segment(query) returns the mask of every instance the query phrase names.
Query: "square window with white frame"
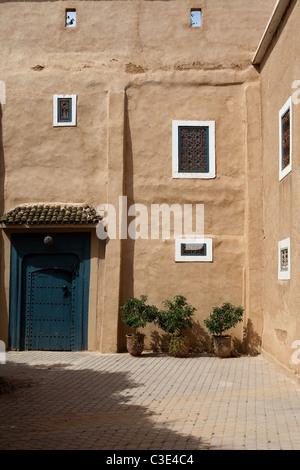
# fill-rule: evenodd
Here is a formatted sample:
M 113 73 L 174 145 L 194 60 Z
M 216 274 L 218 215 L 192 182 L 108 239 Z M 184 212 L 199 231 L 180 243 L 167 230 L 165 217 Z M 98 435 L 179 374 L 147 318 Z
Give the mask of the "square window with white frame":
M 68 126 L 76 126 L 76 111 L 77 99 L 76 95 L 53 95 L 53 127 Z
M 290 258 L 291 260 L 290 251 L 290 238 L 286 238 L 288 239 L 283 240 L 278 243 L 278 279 L 281 280 L 289 280 L 290 278 Z
M 172 121 L 172 178 L 189 178 L 212 179 L 216 177 L 215 164 L 215 121 Z
M 281 181 L 292 169 L 292 101 L 290 97 L 282 108 L 279 113 L 279 180 Z
M 175 262 L 213 262 L 212 245 L 212 239 L 208 238 L 190 239 L 181 238 L 175 240 Z

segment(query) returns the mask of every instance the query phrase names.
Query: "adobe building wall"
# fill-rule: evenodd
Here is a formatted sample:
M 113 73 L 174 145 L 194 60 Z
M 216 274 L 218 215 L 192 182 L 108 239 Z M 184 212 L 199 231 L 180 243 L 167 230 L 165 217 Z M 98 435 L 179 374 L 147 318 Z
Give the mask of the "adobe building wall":
M 202 323 L 213 307 L 226 301 L 245 306 L 245 324 L 234 330 L 240 347 L 245 333 L 253 350 L 258 351 L 262 329 L 260 261 L 262 249 L 260 193 L 262 189 L 261 173 L 257 175 L 256 157 L 261 155 L 260 141 L 260 103 L 257 72 L 251 65 L 251 60 L 274 5 L 274 0 L 254 0 L 248 3 L 243 0 L 202 0 L 202 28 L 190 28 L 190 9 L 198 6 L 198 2 L 189 0 L 157 1 L 67 1 L 0 2 L 1 79 L 6 83 L 6 104 L 2 106 L 2 145 L 4 181 L 3 194 L 3 212 L 26 202 L 87 202 L 95 207 L 107 202 L 118 207 L 120 196 L 128 196 L 128 205 L 138 203 L 150 208 L 150 204 L 205 204 L 205 236 L 213 238 L 213 263 L 175 263 L 175 239 L 143 240 L 119 239 L 102 242 L 94 236 L 92 243 L 93 258 L 90 293 L 89 349 L 115 353 L 124 347 L 124 329 L 120 321 L 120 304 L 129 297 L 145 294 L 150 302 L 160 306 L 163 300 L 182 294 L 197 310 L 195 317 L 194 347 L 199 350 L 210 341 Z M 216 122 L 216 178 L 209 180 L 172 180 L 172 120 L 211 120 Z M 53 94 L 77 94 L 77 126 L 57 129 L 52 126 Z M 1 301 L 1 334 L 7 339 L 9 292 L 9 234 L 6 230 L 3 237 L 2 278 L 6 292 Z M 77 28 L 65 28 L 65 8 L 77 8 Z M 155 336 L 149 331 L 147 347 L 154 347 Z
M 300 329 L 299 306 L 300 302 L 299 281 L 299 245 L 300 241 L 298 211 L 300 201 L 299 182 L 299 128 L 300 122 L 299 87 L 293 88 L 294 82 L 300 79 L 299 72 L 300 59 L 299 30 L 300 6 L 298 2 L 292 1 L 271 44 L 261 65 L 262 114 L 263 144 L 264 206 L 263 216 L 264 236 L 264 255 L 263 259 L 264 279 L 263 312 L 264 310 L 263 351 L 266 356 L 277 362 L 287 370 L 299 375 L 298 355 L 299 345 L 293 344 L 300 340 Z M 279 182 L 279 112 L 290 97 L 292 97 L 292 171 Z M 290 267 L 291 271 L 290 280 L 278 280 L 278 242 L 290 238 Z

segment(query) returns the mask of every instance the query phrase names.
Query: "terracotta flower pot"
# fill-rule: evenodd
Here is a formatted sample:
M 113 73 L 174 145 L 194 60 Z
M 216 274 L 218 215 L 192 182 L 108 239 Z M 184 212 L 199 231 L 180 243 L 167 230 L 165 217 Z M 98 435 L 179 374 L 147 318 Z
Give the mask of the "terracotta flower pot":
M 141 356 L 142 353 L 144 349 L 144 335 L 142 334 L 136 334 L 132 335 L 126 335 L 127 343 L 127 351 L 133 356 Z
M 227 358 L 231 357 L 231 336 L 214 336 L 214 351 L 217 356 L 221 358 Z

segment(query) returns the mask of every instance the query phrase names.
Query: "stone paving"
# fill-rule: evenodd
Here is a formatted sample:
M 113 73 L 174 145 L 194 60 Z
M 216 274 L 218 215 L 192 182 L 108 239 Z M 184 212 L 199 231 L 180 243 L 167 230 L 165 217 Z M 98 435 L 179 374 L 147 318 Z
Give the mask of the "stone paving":
M 7 352 L 5 365 L 0 365 L 0 374 L 3 380 L 0 398 L 0 450 L 7 450 L 184 450 L 300 450 L 300 383 L 282 374 L 260 356 L 225 359 L 198 356 L 182 359 L 157 354 L 145 353 L 138 358 L 123 354 L 107 355 L 91 352 L 70 353 L 32 352 Z

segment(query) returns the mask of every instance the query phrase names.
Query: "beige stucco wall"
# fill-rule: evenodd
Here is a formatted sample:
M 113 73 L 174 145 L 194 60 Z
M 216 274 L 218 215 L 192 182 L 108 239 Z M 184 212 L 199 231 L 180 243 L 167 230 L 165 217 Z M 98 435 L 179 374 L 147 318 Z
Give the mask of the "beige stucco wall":
M 261 248 L 260 220 L 257 216 L 261 179 L 256 176 L 253 161 L 261 151 L 258 142 L 260 107 L 257 72 L 251 65 L 251 60 L 274 5 L 274 0 L 258 0 L 248 3 L 243 0 L 202 0 L 203 27 L 191 28 L 189 24 L 190 9 L 199 6 L 190 0 L 156 1 L 72 1 L 67 4 L 63 1 L 0 2 L 1 79 L 6 83 L 6 104 L 2 106 L 2 140 L 0 153 L 3 157 L 3 209 L 8 210 L 23 202 L 87 202 L 95 207 L 106 202 L 117 205 L 119 196 L 128 195 L 128 204 L 141 203 L 149 207 L 151 203 L 205 204 L 205 235 L 214 239 L 213 264 L 174 263 L 174 240 L 110 240 L 105 244 L 94 237 L 91 279 L 92 316 L 89 325 L 89 348 L 113 353 L 123 347 L 124 330 L 119 321 L 119 306 L 128 296 L 145 294 L 160 307 L 162 300 L 181 293 L 197 308 L 194 346 L 199 348 L 208 337 L 202 322 L 214 305 L 227 301 L 245 305 L 245 329 L 252 317 L 255 333 L 261 337 L 262 319 L 258 262 Z M 213 180 L 172 180 L 172 124 L 172 120 L 216 120 L 216 157 L 217 177 Z M 53 94 L 77 94 L 77 127 L 71 128 L 52 128 L 52 98 Z M 67 29 L 64 25 L 65 7 L 77 9 L 77 27 Z M 9 262 L 2 265 L 4 279 L 9 279 Z M 3 317 L 7 318 L 8 296 L 2 302 Z M 235 332 L 241 343 L 243 332 L 241 326 Z M 255 198 L 256 213 L 249 201 L 249 196 Z M 7 243 L 4 247 L 4 259 L 7 259 Z
M 132 63 L 148 70 L 155 68 L 171 69 L 199 67 L 216 69 L 223 65 L 238 68 L 249 64 L 249 59 L 256 48 L 274 5 L 274 0 L 254 0 L 250 3 L 240 0 L 204 0 L 200 2 L 192 0 L 151 1 L 143 0 L 90 0 L 50 1 L 1 1 L 0 37 L 2 46 L 3 73 L 13 73 L 17 69 L 25 71 L 38 64 L 43 65 L 47 69 L 53 68 L 70 82 L 66 74 L 88 68 L 98 67 L 101 72 L 118 69 L 129 70 L 128 64 Z M 203 14 L 203 28 L 190 28 L 190 9 L 201 7 Z M 77 28 L 65 28 L 64 14 L 65 8 L 77 8 Z M 120 78 L 115 73 L 115 81 Z
M 299 80 L 300 50 L 298 37 L 299 31 L 300 6 L 298 2 L 293 1 L 261 65 L 262 114 L 263 128 L 263 150 L 264 206 L 263 216 L 264 238 L 264 254 L 263 258 L 264 282 L 263 308 L 264 312 L 263 350 L 266 355 L 280 364 L 290 371 L 299 374 L 299 365 L 292 363 L 292 356 L 296 351 L 292 346 L 294 342 L 300 339 L 300 331 L 299 308 L 300 301 L 299 282 L 299 248 L 300 237 L 299 233 L 298 210 L 300 200 L 299 183 L 300 172 L 299 161 L 299 141 L 300 109 L 298 104 L 292 104 L 292 116 L 293 120 L 292 133 L 292 172 L 279 182 L 279 111 L 291 95 L 296 91 L 296 99 L 299 94 L 292 86 L 294 80 Z M 291 237 L 291 280 L 278 280 L 278 241 Z

